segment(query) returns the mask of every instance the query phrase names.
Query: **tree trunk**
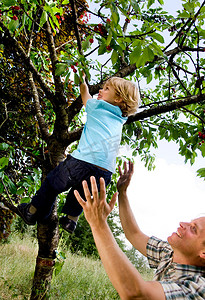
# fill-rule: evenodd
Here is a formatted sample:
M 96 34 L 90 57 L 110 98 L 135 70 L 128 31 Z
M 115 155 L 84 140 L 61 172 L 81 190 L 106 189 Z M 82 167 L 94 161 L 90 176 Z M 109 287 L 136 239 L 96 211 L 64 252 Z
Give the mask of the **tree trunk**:
M 56 251 L 58 245 L 59 239 L 58 217 L 57 216 L 57 204 L 55 207 L 51 215 L 45 224 L 38 223 L 37 229 L 38 235 L 38 240 L 39 248 L 38 255 L 36 261 L 36 265 L 31 296 L 30 299 L 33 300 L 48 299 L 49 297 L 50 284 L 52 279 L 53 272 L 55 263 Z

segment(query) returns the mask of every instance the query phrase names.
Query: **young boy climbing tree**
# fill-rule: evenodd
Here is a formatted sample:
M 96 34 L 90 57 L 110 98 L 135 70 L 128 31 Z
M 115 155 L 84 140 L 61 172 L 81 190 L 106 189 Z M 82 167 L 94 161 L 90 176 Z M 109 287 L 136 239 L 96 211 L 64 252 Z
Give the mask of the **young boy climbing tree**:
M 74 190 L 77 190 L 84 197 L 82 185 L 83 179 L 90 183 L 89 176 L 95 176 L 98 186 L 100 177 L 103 177 L 107 186 L 111 180 L 112 173 L 115 172 L 116 157 L 119 149 L 123 125 L 126 121 L 127 117 L 135 113 L 139 105 L 140 98 L 138 89 L 133 82 L 117 77 L 113 77 L 107 80 L 102 89 L 100 89 L 97 99 L 93 98 L 89 92 L 88 86 L 85 80 L 85 76 L 83 76 L 83 81 L 80 86 L 81 97 L 87 114 L 87 119 L 77 149 L 55 168 L 49 173 L 30 203 L 23 203 L 17 206 L 20 215 L 28 225 L 35 225 L 37 221 L 41 221 L 47 218 L 51 212 L 56 199 L 57 195 L 68 190 L 66 201 L 62 211 L 65 215 L 61 217 L 59 221 L 63 228 L 70 233 L 74 232 L 79 217 L 82 212 L 82 208 L 74 196 Z

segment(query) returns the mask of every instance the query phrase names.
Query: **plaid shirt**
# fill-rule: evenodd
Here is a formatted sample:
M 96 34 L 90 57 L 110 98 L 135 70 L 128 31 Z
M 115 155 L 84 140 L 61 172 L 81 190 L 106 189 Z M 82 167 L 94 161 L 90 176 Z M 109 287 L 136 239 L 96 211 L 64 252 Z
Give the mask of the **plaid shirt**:
M 205 268 L 188 265 L 179 264 L 172 262 L 173 251 L 171 247 L 168 243 L 154 237 L 151 237 L 148 242 L 147 247 L 147 256 L 150 267 L 157 269 L 155 275 L 153 279 L 159 281 L 162 285 L 167 300 L 168 299 L 185 300 L 189 299 L 196 300 L 205 300 Z

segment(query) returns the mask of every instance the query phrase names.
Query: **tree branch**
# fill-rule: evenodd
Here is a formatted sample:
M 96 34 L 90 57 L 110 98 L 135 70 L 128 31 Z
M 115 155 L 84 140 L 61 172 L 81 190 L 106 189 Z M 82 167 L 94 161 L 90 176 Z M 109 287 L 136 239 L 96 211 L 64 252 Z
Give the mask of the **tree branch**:
M 38 72 L 30 58 L 27 55 L 25 51 L 18 42 L 10 33 L 6 26 L 5 26 L 1 20 L 0 21 L 0 25 L 5 33 L 5 34 L 4 38 L 8 38 L 13 50 L 16 54 L 18 56 L 22 59 L 25 65 L 33 74 L 33 75 L 40 85 L 42 89 L 45 93 L 46 95 L 51 101 L 52 102 L 54 98 L 54 94 L 50 91 L 50 89 L 45 83 L 40 73 Z
M 66 99 L 64 93 L 64 89 L 62 81 L 60 76 L 56 76 L 55 72 L 56 68 L 56 63 L 57 65 L 58 61 L 56 53 L 55 45 L 54 41 L 53 36 L 49 22 L 47 20 L 46 25 L 46 34 L 48 45 L 48 47 L 50 54 L 52 65 L 52 72 L 55 84 L 55 90 L 56 94 L 54 103 L 53 103 L 55 106 L 56 107 L 58 103 L 64 104 L 66 103 Z
M 42 135 L 43 139 L 46 141 L 48 139 L 49 135 L 48 129 L 42 114 L 41 111 L 40 105 L 38 92 L 34 82 L 32 73 L 30 71 L 29 74 L 29 80 L 32 90 L 35 106 L 36 114 L 40 128 Z
M 73 23 L 75 34 L 77 41 L 78 49 L 80 54 L 83 55 L 82 50 L 81 40 L 77 24 L 77 16 L 76 9 L 75 0 L 70 0 L 71 7 L 72 11 Z
M 15 205 L 11 204 L 13 203 L 9 201 L 2 195 L 0 195 L 0 202 L 1 202 L 14 213 L 18 214 L 19 215 L 18 211 Z
M 127 121 L 126 124 L 129 124 L 136 121 L 143 120 L 146 118 L 157 115 L 163 113 L 169 112 L 174 110 L 179 109 L 185 106 L 192 104 L 201 102 L 205 100 L 205 94 L 201 95 L 195 96 L 189 96 L 183 99 L 177 100 L 179 101 L 174 101 L 166 104 L 166 105 L 155 107 L 153 107 L 147 110 L 143 110 L 143 111 L 138 113 L 133 116 L 130 116 Z

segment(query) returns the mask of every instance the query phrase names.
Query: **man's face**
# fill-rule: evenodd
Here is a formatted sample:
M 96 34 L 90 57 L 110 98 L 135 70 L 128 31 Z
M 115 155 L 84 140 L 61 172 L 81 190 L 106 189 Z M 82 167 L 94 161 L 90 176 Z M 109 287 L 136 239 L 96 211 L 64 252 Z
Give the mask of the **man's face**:
M 179 227 L 176 232 L 172 233 L 172 235 L 168 237 L 168 241 L 172 248 L 173 248 L 175 257 L 180 258 L 181 262 L 178 263 L 191 264 L 193 264 L 197 257 L 199 257 L 202 252 L 205 251 L 205 247 L 203 243 L 205 240 L 205 217 L 201 217 L 196 219 L 195 219 L 188 223 L 186 222 L 181 222 Z
M 99 93 L 97 99 L 100 99 L 105 101 L 113 105 L 117 105 L 117 102 L 116 101 L 118 98 L 113 87 L 107 84 L 105 84 L 102 89 L 99 90 Z

